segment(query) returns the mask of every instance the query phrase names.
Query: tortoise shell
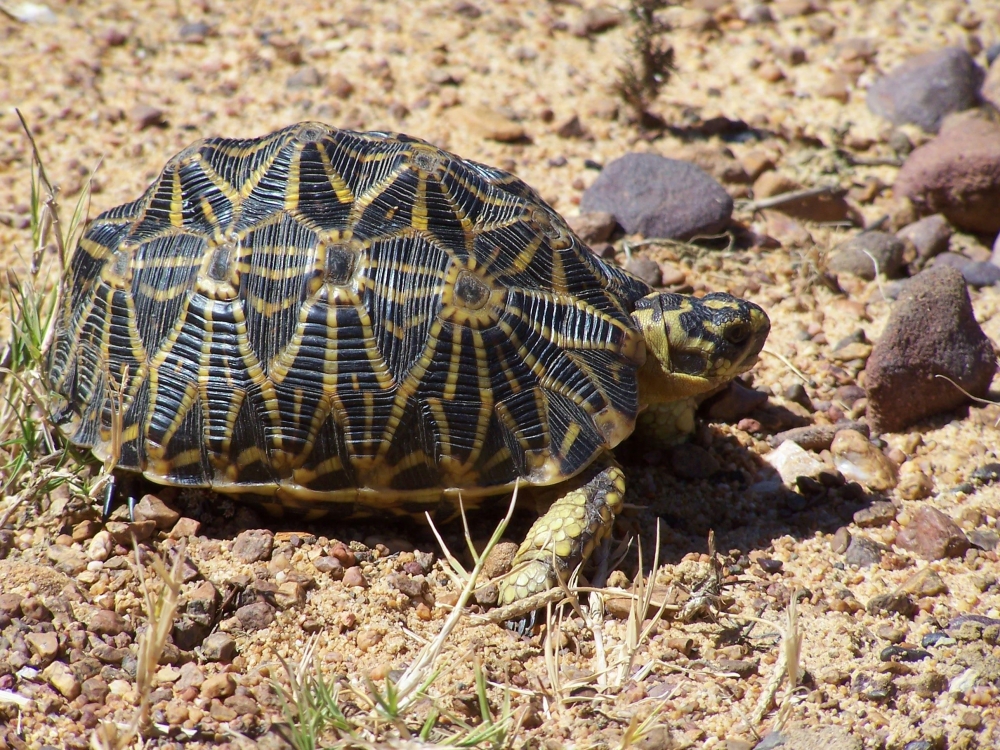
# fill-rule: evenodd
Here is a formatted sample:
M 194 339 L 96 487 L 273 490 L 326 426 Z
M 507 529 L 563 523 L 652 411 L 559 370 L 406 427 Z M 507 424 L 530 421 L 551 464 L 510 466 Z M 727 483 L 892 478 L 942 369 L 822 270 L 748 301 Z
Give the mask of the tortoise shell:
M 638 409 L 636 371 L 645 359 L 645 344 L 629 314 L 649 287 L 592 254 L 536 192 L 509 173 L 461 158 L 405 135 L 352 132 L 305 122 L 253 140 L 206 139 L 177 154 L 139 200 L 102 213 L 88 228 L 70 260 L 49 355 L 48 377 L 69 440 L 159 483 L 277 496 L 285 505 L 351 501 L 380 508 L 456 494 L 472 497 L 496 493 L 520 480 L 544 486 L 572 477 L 633 430 Z

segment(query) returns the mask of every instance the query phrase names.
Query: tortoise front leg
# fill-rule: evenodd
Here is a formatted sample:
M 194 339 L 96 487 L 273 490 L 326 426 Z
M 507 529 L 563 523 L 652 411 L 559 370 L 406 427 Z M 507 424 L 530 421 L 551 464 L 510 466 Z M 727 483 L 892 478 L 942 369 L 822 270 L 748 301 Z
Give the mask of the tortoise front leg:
M 604 454 L 582 474 L 572 480 L 571 489 L 556 500 L 547 512 L 534 523 L 514 558 L 511 572 L 499 582 L 498 605 L 505 606 L 555 587 L 560 579 L 565 580 L 580 563 L 588 559 L 597 545 L 610 533 L 616 516 L 622 508 L 625 489 L 624 473 L 610 454 Z

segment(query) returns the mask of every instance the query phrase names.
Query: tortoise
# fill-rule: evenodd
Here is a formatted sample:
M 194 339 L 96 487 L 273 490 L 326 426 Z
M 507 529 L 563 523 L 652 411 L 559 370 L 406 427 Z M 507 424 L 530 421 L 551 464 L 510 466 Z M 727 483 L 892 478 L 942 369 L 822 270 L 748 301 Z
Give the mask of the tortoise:
M 530 530 L 499 590 L 503 605 L 551 588 L 607 535 L 624 499 L 624 474 L 609 452 L 639 426 L 670 442 L 684 438 L 699 400 L 753 365 L 770 329 L 762 308 L 724 293 L 690 296 L 659 292 L 590 251 L 535 191 L 508 172 L 461 158 L 413 137 L 383 132 L 357 133 L 307 121 L 254 139 L 208 138 L 176 154 L 139 200 L 103 212 L 90 225 L 70 258 L 47 360 L 47 377 L 56 404 L 53 417 L 69 441 L 157 483 L 255 497 L 273 511 L 292 507 L 312 514 L 454 512 L 459 496 L 469 508 L 521 485 L 558 486 L 561 496 Z

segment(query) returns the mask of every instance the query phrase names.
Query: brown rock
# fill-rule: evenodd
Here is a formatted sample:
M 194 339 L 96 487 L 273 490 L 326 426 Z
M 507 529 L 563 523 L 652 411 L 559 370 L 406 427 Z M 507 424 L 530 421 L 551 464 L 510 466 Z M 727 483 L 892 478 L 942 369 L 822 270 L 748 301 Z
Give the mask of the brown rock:
M 694 164 L 649 153 L 629 153 L 607 164 L 593 184 L 585 191 L 581 199 L 581 211 L 607 211 L 613 214 L 626 232 L 641 234 L 646 237 L 687 239 L 695 235 L 717 233 L 729 225 L 733 206 L 733 200 L 719 183 Z
M 301 68 L 286 79 L 286 86 L 290 89 L 303 89 L 317 87 L 322 83 L 322 77 L 318 70 L 312 66 L 306 66 Z
M 850 98 L 850 92 L 853 87 L 854 82 L 850 76 L 841 71 L 834 71 L 826 77 L 816 90 L 816 95 L 823 98 L 833 99 L 846 105 Z
M 981 117 L 964 117 L 942 129 L 942 134 L 912 152 L 899 172 L 894 187 L 895 195 L 907 199 L 923 214 L 942 213 L 956 227 L 972 232 L 994 235 L 1000 232 L 1000 149 L 1000 125 Z
M 161 126 L 165 124 L 165 114 L 163 110 L 153 106 L 140 104 L 133 107 L 128 113 L 128 117 L 135 125 L 138 130 L 143 130 L 148 128 Z
M 132 522 L 110 521 L 105 524 L 105 530 L 109 532 L 117 543 L 128 548 L 133 547 L 133 537 L 136 542 L 142 542 L 150 538 L 156 529 L 156 525 L 153 521 L 143 520 L 139 520 Z
M 904 464 L 896 490 L 900 498 L 913 501 L 925 499 L 930 496 L 933 490 L 933 482 L 925 473 L 915 466 Z
M 835 533 L 831 541 L 831 550 L 837 554 L 844 554 L 849 547 L 852 540 L 852 536 L 846 527 L 840 527 Z
M 164 530 L 171 528 L 180 519 L 180 514 L 166 505 L 160 498 L 152 494 L 146 494 L 135 507 L 134 511 L 136 520 L 145 521 L 153 521 L 157 529 Z
M 912 245 L 916 253 L 914 264 L 919 270 L 933 257 L 947 251 L 952 233 L 952 228 L 944 214 L 937 213 L 923 218 L 902 228 L 897 232 L 896 236 Z
M 878 595 L 869 600 L 865 608 L 870 615 L 889 614 L 898 614 L 908 618 L 913 616 L 917 610 L 917 606 L 907 594 L 899 592 L 891 592 Z
M 53 613 L 45 605 L 41 600 L 36 597 L 24 597 L 20 603 L 20 609 L 25 619 L 31 622 L 48 622 L 53 620 Z
M 617 226 L 617 222 L 613 214 L 605 211 L 594 211 L 566 217 L 567 223 L 575 234 L 586 244 L 592 246 L 598 243 L 607 241 Z
M 200 695 L 204 698 L 211 700 L 217 698 L 222 699 L 234 694 L 237 686 L 235 678 L 230 673 L 223 673 L 207 677 L 201 686 Z
M 55 657 L 59 649 L 58 639 L 55 633 L 51 632 L 33 632 L 25 635 L 24 638 L 30 649 L 43 663 L 47 663 Z
M 107 635 L 114 636 L 126 631 L 129 625 L 123 616 L 111 610 L 99 609 L 93 612 L 87 622 L 87 629 L 99 635 Z
M 348 587 L 367 589 L 369 584 L 360 567 L 353 566 L 345 570 L 343 578 L 344 585 Z
M 777 83 L 785 78 L 785 74 L 778 65 L 771 61 L 766 61 L 757 68 L 757 75 L 769 83 Z
M 813 238 L 807 229 L 797 220 L 774 209 L 766 209 L 761 212 L 766 222 L 767 234 L 777 240 L 783 247 L 803 247 L 810 246 L 813 242 Z
M 494 546 L 483 565 L 482 576 L 485 580 L 493 579 L 505 574 L 510 570 L 513 559 L 516 554 L 518 548 L 518 544 L 512 541 L 506 540 L 502 540 Z
M 574 114 L 555 129 L 556 135 L 562 138 L 571 139 L 578 139 L 587 137 L 589 132 L 581 121 L 578 115 Z
M 85 569 L 88 563 L 88 559 L 85 554 L 78 550 L 73 548 L 56 544 L 49 547 L 46 551 L 46 555 L 56 569 L 70 576 L 77 575 Z
M 845 552 L 845 562 L 849 565 L 853 565 L 860 568 L 864 568 L 879 564 L 882 556 L 882 550 L 880 546 L 872 540 L 860 535 L 853 535 Z
M 21 605 L 23 598 L 20 594 L 12 593 L 0 593 L 0 616 L 4 616 L 10 619 L 19 618 L 22 614 Z
M 772 197 L 794 191 L 800 189 L 801 185 L 786 175 L 774 171 L 764 170 L 755 180 L 753 186 L 753 191 L 755 199 L 760 199 Z
M 898 532 L 895 544 L 902 548 L 915 553 L 928 560 L 936 560 L 948 557 L 960 557 L 970 548 L 970 542 L 960 528 L 945 514 L 934 508 L 923 506 L 915 511 L 909 524 Z
M 898 482 L 898 473 L 895 465 L 861 433 L 853 430 L 842 430 L 837 433 L 830 447 L 834 465 L 847 480 L 857 482 L 873 490 L 882 491 L 892 489 Z
M 582 14 L 569 28 L 570 33 L 578 37 L 587 37 L 602 33 L 621 24 L 624 15 L 614 8 L 605 6 L 595 6 L 586 9 Z
M 507 143 L 512 143 L 526 140 L 527 134 L 522 125 L 486 107 L 480 106 L 461 106 L 454 109 L 454 117 L 460 121 L 461 126 L 468 129 L 468 131 L 482 138 Z
M 274 621 L 275 613 L 275 609 L 265 602 L 255 602 L 236 609 L 235 615 L 241 626 L 244 630 L 251 631 L 261 630 L 267 627 Z
M 948 588 L 937 572 L 930 567 L 926 567 L 906 580 L 898 589 L 903 592 L 918 597 L 936 596 L 948 593 Z
M 878 80 L 869 88 L 867 102 L 870 110 L 897 125 L 912 123 L 930 132 L 937 132 L 947 114 L 974 106 L 977 101 L 977 90 L 983 78 L 983 72 L 964 49 L 954 47 L 930 52 L 911 58 L 889 74 Z
M 895 433 L 926 417 L 956 408 L 969 400 L 963 390 L 975 397 L 984 397 L 996 370 L 996 362 L 992 344 L 976 322 L 963 277 L 955 269 L 935 267 L 920 274 L 909 281 L 894 304 L 886 327 L 867 362 L 865 384 L 868 401 L 867 416 L 874 431 Z M 953 383 L 936 375 L 946 375 Z
M 215 632 L 206 638 L 203 643 L 201 649 L 204 658 L 210 661 L 222 661 L 227 662 L 232 660 L 236 653 L 236 643 L 232 636 L 226 633 L 220 632 Z
M 981 97 L 1000 110 L 1000 61 L 1000 57 L 994 59 L 987 72 L 980 93 Z
M 345 77 L 339 73 L 333 73 L 327 80 L 327 88 L 334 97 L 338 99 L 346 99 L 354 92 L 355 88 L 353 84 Z
M 871 281 L 876 277 L 876 266 L 878 272 L 889 278 L 901 277 L 904 266 L 904 258 L 905 244 L 901 239 L 889 233 L 878 231 L 867 231 L 859 234 L 836 247 L 827 262 L 829 270 L 835 273 L 849 273 Z
M 645 256 L 637 255 L 630 258 L 626 263 L 625 270 L 643 281 L 650 286 L 657 287 L 661 285 L 662 281 L 662 273 L 658 263 L 654 260 Z
M 893 503 L 886 501 L 876 501 L 869 506 L 854 513 L 853 518 L 854 523 L 862 528 L 869 528 L 886 526 L 895 519 L 897 511 Z
M 745 172 L 752 181 L 756 181 L 761 175 L 775 168 L 775 163 L 769 155 L 761 151 L 753 150 L 746 153 L 741 160 L 741 164 Z
M 181 517 L 174 525 L 169 534 L 170 539 L 179 539 L 196 536 L 200 530 L 201 523 L 197 520 L 185 517 Z
M 109 693 L 109 687 L 105 680 L 98 676 L 94 676 L 83 681 L 82 686 L 82 694 L 87 703 L 103 705 Z
M 239 534 L 233 542 L 232 551 L 233 557 L 244 563 L 252 563 L 270 559 L 273 547 L 274 535 L 270 530 L 259 529 L 245 531 Z
M 42 673 L 43 677 L 64 697 L 68 700 L 73 700 L 81 694 L 82 688 L 81 682 L 69 666 L 62 662 L 56 661 L 49 665 Z

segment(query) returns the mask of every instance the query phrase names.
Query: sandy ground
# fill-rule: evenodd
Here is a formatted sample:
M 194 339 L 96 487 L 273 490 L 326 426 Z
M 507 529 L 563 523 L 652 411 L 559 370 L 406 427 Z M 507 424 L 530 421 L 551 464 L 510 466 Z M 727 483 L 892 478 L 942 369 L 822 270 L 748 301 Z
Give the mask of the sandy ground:
M 513 170 L 565 215 L 576 213 L 582 191 L 598 176 L 584 161 L 604 162 L 635 149 L 694 159 L 708 168 L 761 151 L 803 185 L 835 183 L 860 189 L 870 177 L 891 185 L 896 168 L 847 166 L 834 149 L 864 144 L 866 157 L 891 157 L 890 127 L 866 111 L 863 88 L 912 54 L 955 44 L 975 52 L 1000 38 L 1000 2 L 814 2 L 804 15 L 789 1 L 771 6 L 778 23 L 748 26 L 719 1 L 670 9 L 678 70 L 653 107 L 670 124 L 693 129 L 714 117 L 741 119 L 763 134 L 762 139 L 642 137 L 610 90 L 628 43 L 628 23 L 585 39 L 568 32 L 584 11 L 576 2 L 221 2 L 49 2 L 51 17 L 26 24 L 0 14 L 0 249 L 4 265 L 25 275 L 31 247 L 29 146 L 12 108 L 18 107 L 30 124 L 66 214 L 94 170 L 90 216 L 138 196 L 170 156 L 200 136 L 256 136 L 299 120 L 318 119 L 340 127 L 405 131 L 464 156 Z M 836 491 L 805 507 L 747 491 L 761 477 L 766 442 L 728 424 L 703 428 L 697 441 L 740 480 L 683 480 L 673 476 L 661 453 L 623 449 L 633 505 L 621 526 L 650 529 L 656 516 L 666 521 L 657 582 L 677 593 L 710 575 L 706 536 L 714 529 L 727 580 L 725 611 L 718 619 L 657 623 L 634 659 L 644 672 L 614 688 L 555 689 L 539 635 L 524 640 L 496 626 L 464 623 L 447 647 L 449 670 L 432 688 L 448 708 L 465 712 L 474 688 L 473 653 L 495 685 L 488 690 L 495 709 L 509 684 L 515 707 L 531 714 L 510 743 L 535 747 L 617 747 L 632 720 L 664 704 L 648 747 L 744 748 L 775 727 L 837 726 L 868 748 L 1000 746 L 1000 650 L 994 641 L 955 639 L 919 662 L 880 661 L 880 652 L 893 641 L 913 645 L 965 613 L 1000 618 L 997 552 L 976 549 L 959 558 L 927 562 L 892 545 L 900 528 L 921 503 L 942 509 L 965 529 L 997 530 L 1000 485 L 965 485 L 974 469 L 998 459 L 997 406 L 978 406 L 927 422 L 884 441 L 932 478 L 934 495 L 920 502 L 885 493 L 899 508 L 895 521 L 863 530 L 852 522 L 854 512 L 879 497 Z M 324 668 L 363 689 L 366 676 L 382 686 L 390 670 L 404 668 L 442 623 L 446 610 L 421 608 L 391 584 L 390 574 L 415 561 L 413 549 L 438 552 L 430 534 L 409 524 L 272 522 L 238 505 L 162 495 L 204 525 L 187 550 L 203 581 L 303 583 L 307 594 L 263 630 L 234 630 L 239 655 L 230 664 L 202 663 L 205 675 L 227 672 L 260 704 L 261 715 L 228 720 L 202 699 L 187 732 L 154 739 L 152 745 L 239 743 L 234 731 L 254 738 L 282 713 L 267 687 L 280 659 L 298 660 L 312 631 L 323 633 L 318 653 Z M 813 401 L 827 401 L 855 376 L 829 368 L 831 346 L 860 328 L 875 341 L 889 313 L 876 284 L 857 284 L 840 296 L 815 283 L 810 269 L 851 230 L 810 225 L 810 240 L 797 247 L 691 255 L 673 247 L 657 251 L 655 258 L 682 271 L 692 288 L 731 290 L 765 306 L 774 324 L 769 346 L 806 376 Z M 0 589 L 21 594 L 62 588 L 46 578 L 47 550 L 73 523 L 44 513 L 19 523 Z M 6 709 L 8 747 L 83 746 L 88 730 L 83 703 L 52 695 L 22 717 Z M 798 591 L 803 681 L 781 710 L 754 714 L 779 659 L 778 641 L 792 593 Z M 77 581 L 84 603 L 113 608 L 135 623 L 143 621 L 135 577 L 126 562 Z M 916 615 L 869 613 L 863 605 L 928 568 L 940 576 L 946 590 L 916 598 Z M 556 665 L 564 683 L 598 670 L 594 634 L 570 616 Z M 312 565 L 337 539 L 354 543 L 369 588 L 351 588 Z M 271 561 L 245 565 L 230 554 L 238 531 L 267 525 L 280 530 Z M 881 563 L 858 570 L 831 546 L 842 525 L 887 547 Z M 800 379 L 778 356 L 763 356 L 751 379 L 794 412 L 779 396 Z M 979 321 L 994 342 L 1000 341 L 1000 290 L 971 292 Z M 513 145 L 488 139 L 481 121 L 484 108 L 523 127 L 526 137 Z M 427 571 L 428 603 L 453 601 L 456 590 L 438 563 Z M 816 94 L 834 72 L 858 76 L 846 102 Z M 109 696 L 99 718 L 127 719 L 135 693 L 125 688 Z M 626 623 L 612 617 L 603 625 L 602 642 L 612 657 L 626 640 Z M 869 222 L 889 211 L 891 190 L 856 206 Z M 587 134 L 563 139 L 555 131 L 576 114 Z M 165 672 L 161 709 L 176 696 L 176 674 Z M 737 211 L 737 219 L 764 232 L 763 219 Z M 637 574 L 634 554 L 621 567 L 627 584 Z M 959 246 L 985 251 L 975 237 L 957 236 Z M 748 197 L 746 184 L 726 184 L 737 198 Z M 781 80 L 769 81 L 759 72 L 778 66 Z M 813 412 L 808 420 L 829 423 L 829 413 Z M 781 561 L 766 573 L 757 559 Z M 774 622 L 749 629 L 751 616 Z M 869 686 L 891 681 L 885 696 Z M 159 124 L 142 126 L 159 109 Z

